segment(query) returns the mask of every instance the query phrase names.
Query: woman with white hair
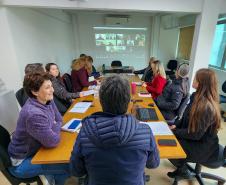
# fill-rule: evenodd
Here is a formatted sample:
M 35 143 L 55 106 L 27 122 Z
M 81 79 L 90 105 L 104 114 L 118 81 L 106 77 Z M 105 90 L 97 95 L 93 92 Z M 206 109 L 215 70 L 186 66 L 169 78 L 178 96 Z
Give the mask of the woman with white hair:
M 179 107 L 184 97 L 188 94 L 189 90 L 189 81 L 188 77 L 189 69 L 189 65 L 185 63 L 182 63 L 178 68 L 176 72 L 176 77 L 172 82 L 172 83 L 168 85 L 164 88 L 163 92 L 160 96 L 159 95 L 155 101 L 158 107 L 166 120 L 171 120 L 175 118 L 177 110 Z

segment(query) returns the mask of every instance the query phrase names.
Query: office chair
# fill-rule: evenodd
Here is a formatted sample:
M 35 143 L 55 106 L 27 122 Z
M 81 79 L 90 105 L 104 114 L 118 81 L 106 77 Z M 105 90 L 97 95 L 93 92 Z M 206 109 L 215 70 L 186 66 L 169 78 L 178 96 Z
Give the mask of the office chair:
M 71 80 L 71 75 L 67 73 L 65 73 L 62 77 L 63 81 L 67 91 L 69 92 L 73 92 L 73 88 Z
M 193 176 L 192 174 L 191 178 L 196 178 L 198 182 L 200 185 L 204 185 L 203 179 L 209 179 L 217 181 L 218 185 L 224 185 L 224 184 L 226 181 L 226 179 L 216 175 L 203 172 L 201 172 L 202 166 L 206 166 L 204 167 L 215 169 L 221 167 L 226 167 L 226 146 L 224 149 L 220 144 L 219 146 L 219 154 L 216 161 L 213 162 L 209 162 L 201 164 L 200 163 L 196 163 L 195 168 L 191 167 L 188 163 L 187 165 L 188 169 L 192 172 L 193 172 Z M 174 185 L 178 185 L 178 181 L 183 180 L 181 177 L 175 177 L 173 184 Z
M 226 96 L 222 95 L 220 95 L 220 104 L 225 103 L 226 103 Z M 226 92 L 226 80 L 222 85 L 222 90 L 225 94 Z M 223 120 L 224 118 L 224 122 L 226 122 L 226 116 L 224 116 L 225 112 L 223 110 L 221 113 L 222 115 Z
M 9 156 L 7 150 L 8 146 L 10 142 L 10 136 L 8 132 L 5 128 L 0 125 L 0 169 L 3 174 L 8 180 L 12 185 L 19 185 L 20 183 L 24 183 L 27 185 L 31 184 L 29 183 L 37 182 L 38 185 L 43 185 L 42 181 L 41 180 L 38 176 L 30 178 L 18 178 L 12 175 L 11 174 L 8 170 L 8 166 L 9 168 L 11 165 L 10 157 Z
M 23 88 L 22 88 L 18 90 L 15 95 L 17 99 L 17 100 L 21 107 L 23 107 L 23 106 L 26 102 L 28 98 L 28 96 Z
M 174 77 L 175 73 L 175 69 L 176 70 L 178 65 L 178 61 L 176 60 L 169 60 L 168 64 L 167 65 L 167 69 L 168 69 L 170 70 L 166 70 L 166 75 L 168 75 L 170 77 Z
M 53 99 L 56 106 L 58 110 L 62 116 L 65 114 L 69 107 L 70 107 L 71 103 L 68 101 L 63 100 L 54 95 L 53 94 Z
M 190 94 L 188 93 L 182 100 L 179 107 L 177 111 L 177 114 L 175 118 L 171 120 L 166 120 L 168 124 L 168 125 L 172 125 L 173 124 L 177 121 L 181 120 L 183 116 L 185 110 L 189 102 L 190 98 Z
M 117 60 L 111 62 L 111 67 L 122 67 L 122 62 Z

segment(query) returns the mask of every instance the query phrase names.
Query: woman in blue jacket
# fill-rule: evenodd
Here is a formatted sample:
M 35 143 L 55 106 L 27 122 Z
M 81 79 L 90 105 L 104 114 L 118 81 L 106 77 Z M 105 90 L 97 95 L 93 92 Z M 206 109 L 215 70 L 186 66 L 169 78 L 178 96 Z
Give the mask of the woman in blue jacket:
M 72 154 L 70 162 L 70 167 L 72 175 L 79 177 L 86 175 L 88 185 L 144 185 L 144 177 L 143 179 L 145 165 L 148 168 L 154 168 L 158 167 L 160 159 L 155 140 L 151 131 L 147 125 L 141 124 L 132 115 L 126 114 L 129 102 L 130 102 L 130 90 L 128 81 L 118 76 L 113 76 L 106 79 L 102 84 L 100 90 L 100 102 L 102 106 L 103 112 L 97 112 L 82 120 L 82 127 L 76 141 Z

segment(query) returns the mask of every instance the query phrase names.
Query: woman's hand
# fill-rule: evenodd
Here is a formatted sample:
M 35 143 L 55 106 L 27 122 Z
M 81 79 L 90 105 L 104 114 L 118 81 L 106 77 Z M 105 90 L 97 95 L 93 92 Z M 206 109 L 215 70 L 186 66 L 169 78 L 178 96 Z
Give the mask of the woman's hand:
M 148 85 L 144 82 L 142 85 L 142 87 L 146 88 L 147 86 Z
M 168 127 L 172 130 L 175 130 L 176 129 L 176 125 L 172 125 Z
M 83 97 L 84 96 L 83 92 L 80 92 L 79 95 L 79 97 Z
M 98 86 L 99 85 L 101 84 L 101 81 L 99 80 L 95 80 Z

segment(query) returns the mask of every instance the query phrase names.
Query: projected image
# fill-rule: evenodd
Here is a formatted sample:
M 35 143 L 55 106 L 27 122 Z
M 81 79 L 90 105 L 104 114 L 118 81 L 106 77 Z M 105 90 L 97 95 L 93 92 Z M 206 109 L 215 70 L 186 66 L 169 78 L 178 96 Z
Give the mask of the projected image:
M 145 35 L 143 34 L 126 34 L 122 33 L 118 34 L 114 33 L 95 33 L 95 38 L 96 46 L 100 47 L 104 47 L 106 51 L 110 53 L 126 51 L 129 52 L 133 52 L 133 48 L 132 50 L 131 47 L 137 48 L 146 46 L 145 45 Z

